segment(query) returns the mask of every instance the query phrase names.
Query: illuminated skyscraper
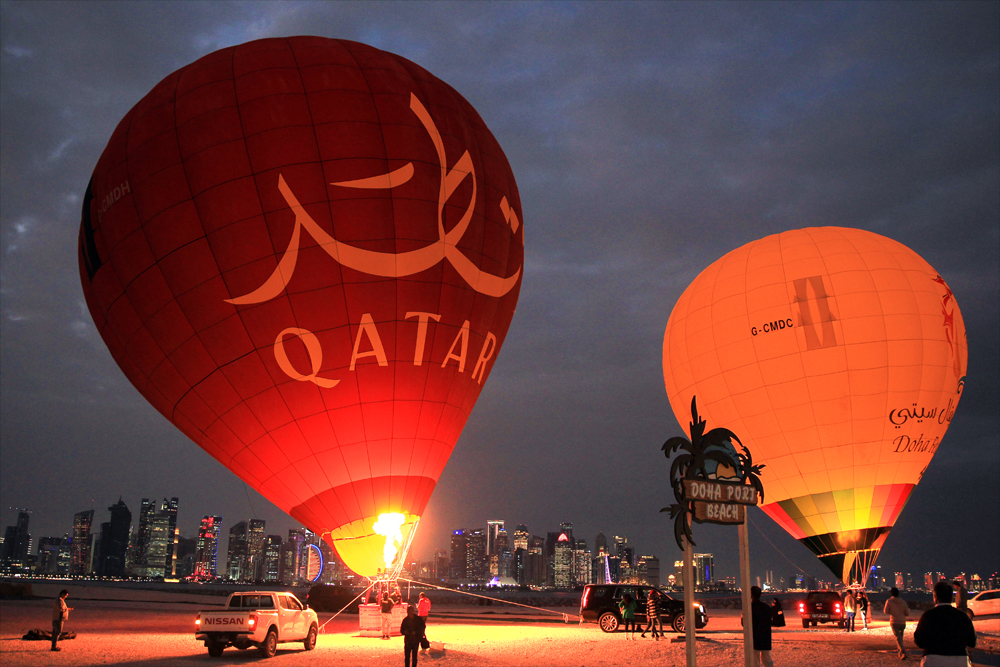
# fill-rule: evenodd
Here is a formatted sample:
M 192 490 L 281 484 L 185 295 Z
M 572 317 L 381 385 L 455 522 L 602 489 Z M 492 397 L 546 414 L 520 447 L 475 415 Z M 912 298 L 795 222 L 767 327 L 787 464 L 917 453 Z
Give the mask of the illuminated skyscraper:
M 592 554 L 587 550 L 585 540 L 581 539 L 577 539 L 574 546 L 573 561 L 573 586 L 579 586 L 593 583 L 592 572 Z
M 524 524 L 519 524 L 514 532 L 514 549 L 521 549 L 528 550 L 528 543 L 530 538 L 530 534 L 527 528 Z
M 194 576 L 197 579 L 215 579 L 218 575 L 218 552 L 223 517 L 206 515 L 202 519 L 198 534 Z
M 504 528 L 504 520 L 487 520 L 486 538 L 487 542 L 485 551 L 486 555 L 492 556 L 497 554 L 497 536 L 500 530 Z
M 468 548 L 466 556 L 467 564 L 467 575 L 470 580 L 480 582 L 485 581 L 488 568 L 488 563 L 486 551 L 487 541 L 486 534 L 481 530 L 475 530 L 468 533 Z
M 0 564 L 12 570 L 19 570 L 26 567 L 31 545 L 31 540 L 29 529 L 30 512 L 22 510 L 18 512 L 16 524 L 6 528 L 0 556 Z
M 248 552 L 247 547 L 247 521 L 240 521 L 233 525 L 229 531 L 229 538 L 227 556 L 227 578 L 231 581 L 243 581 L 246 577 Z
M 636 572 L 640 584 L 659 587 L 660 583 L 660 563 L 657 557 L 653 555 L 641 555 L 637 557 Z
M 260 581 L 264 580 L 263 557 L 264 544 L 265 520 L 253 519 L 248 522 L 247 535 L 248 567 L 246 581 Z
M 94 509 L 76 513 L 74 517 L 73 528 L 70 544 L 70 566 L 69 575 L 74 576 L 83 576 L 91 573 L 91 529 L 94 513 Z
M 710 584 L 714 581 L 714 560 L 712 554 L 696 554 L 693 554 L 693 562 L 696 588 L 702 588 Z
M 263 554 L 263 574 L 262 581 L 269 583 L 279 582 L 280 559 L 281 555 L 282 539 L 279 535 L 269 535 L 264 539 Z
M 608 553 L 608 544 L 607 539 L 603 532 L 599 532 L 595 539 L 595 556 Z
M 565 533 L 561 533 L 558 538 L 554 546 L 553 560 L 554 566 L 553 577 L 554 587 L 563 589 L 571 588 L 573 584 L 573 545 L 569 538 Z
M 464 580 L 468 578 L 468 537 L 466 529 L 459 529 L 452 532 L 450 548 L 450 569 L 449 576 L 452 581 Z

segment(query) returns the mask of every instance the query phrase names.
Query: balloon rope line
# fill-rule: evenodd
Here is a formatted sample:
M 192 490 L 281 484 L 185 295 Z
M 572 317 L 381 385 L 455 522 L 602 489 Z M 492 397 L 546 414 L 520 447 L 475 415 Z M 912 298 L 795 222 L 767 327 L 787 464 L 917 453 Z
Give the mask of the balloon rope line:
M 569 617 L 580 618 L 576 615 L 557 612 L 547 609 L 486 596 L 459 590 L 412 580 L 401 578 L 399 580 L 408 582 L 422 586 L 448 591 L 501 603 L 522 607 L 562 616 L 564 621 L 568 623 Z
M 349 607 L 356 601 L 363 596 L 375 585 L 376 581 L 372 581 L 367 588 L 358 595 L 340 610 L 336 612 L 333 616 L 321 625 L 319 627 L 319 631 L 322 632 L 326 625 L 333 620 Z
M 249 495 L 247 484 L 244 481 L 243 483 L 245 494 L 249 504 L 254 517 L 254 519 L 258 519 L 257 514 Z
M 788 558 L 784 553 L 775 546 L 767 536 L 756 524 L 753 520 L 749 512 L 746 513 L 747 518 L 761 536 L 763 536 L 768 543 L 794 567 L 802 574 L 806 576 L 812 576 L 807 573 L 795 563 Z

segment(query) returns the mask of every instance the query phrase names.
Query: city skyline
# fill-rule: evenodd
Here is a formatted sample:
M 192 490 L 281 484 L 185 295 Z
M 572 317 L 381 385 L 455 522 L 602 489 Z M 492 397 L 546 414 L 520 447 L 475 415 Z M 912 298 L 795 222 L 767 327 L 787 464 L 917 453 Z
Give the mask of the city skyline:
M 679 554 L 662 508 L 672 503 L 662 443 L 688 430 L 673 417 L 663 380 L 662 345 L 668 318 L 681 293 L 712 261 L 758 238 L 808 226 L 851 226 L 892 238 L 918 253 L 948 282 L 966 323 L 969 357 L 961 402 L 940 447 L 896 522 L 877 562 L 906 570 L 948 571 L 959 557 L 981 573 L 993 564 L 1000 542 L 1000 341 L 995 334 L 1000 316 L 1000 110 L 998 103 L 1000 8 L 996 3 L 691 3 L 458 3 L 3 3 L 0 7 L 2 112 L 0 234 L 3 255 L 0 301 L 0 526 L 16 523 L 15 505 L 34 508 L 37 536 L 63 535 L 78 512 L 94 509 L 94 533 L 122 494 L 135 520 L 143 498 L 181 498 L 178 520 L 188 535 L 198 515 L 262 520 L 283 536 L 297 524 L 173 427 L 133 388 L 111 357 L 83 300 L 78 255 L 82 205 L 91 174 L 120 119 L 165 76 L 211 52 L 258 38 L 308 34 L 360 41 L 409 59 L 449 84 L 472 104 L 501 146 L 519 187 L 525 244 L 523 286 L 509 334 L 425 511 L 412 548 L 420 555 L 447 548 L 451 529 L 505 516 L 535 527 L 574 517 L 577 534 L 595 535 L 609 527 L 640 540 L 665 563 Z M 792 565 L 820 579 L 828 575 L 815 556 L 756 508 L 751 508 L 749 531 L 753 567 L 778 572 Z M 735 528 L 695 526 L 696 550 L 714 555 L 717 570 L 735 572 L 738 554 Z
M 263 556 L 271 538 L 277 537 L 276 548 L 280 549 L 284 540 L 281 535 L 287 533 L 290 539 L 313 534 L 303 527 L 290 528 L 286 531 L 265 530 L 265 520 L 247 518 L 237 519 L 227 528 L 223 517 L 215 515 L 202 515 L 198 520 L 199 529 L 187 536 L 178 528 L 177 537 L 196 544 L 195 552 L 200 554 L 203 548 L 200 539 L 208 520 L 214 535 L 214 551 L 206 556 L 213 565 L 209 568 L 214 574 L 211 578 L 235 580 L 267 581 L 265 560 Z M 489 519 L 480 522 L 481 528 L 456 528 L 447 532 L 453 540 L 447 549 L 434 548 L 432 553 L 408 553 L 407 564 L 429 563 L 441 555 L 448 555 L 450 561 L 454 562 L 454 536 L 463 531 L 478 534 L 482 541 L 482 555 L 490 556 L 487 537 L 491 527 L 500 527 L 504 546 L 509 546 L 510 556 L 517 548 L 517 533 L 527 528 L 526 538 L 530 543 L 538 539 L 540 548 L 553 540 L 555 536 L 569 534 L 571 543 L 582 542 L 588 555 L 595 560 L 601 553 L 621 557 L 618 543 L 627 548 L 627 558 L 632 562 L 630 567 L 635 567 L 640 558 L 657 558 L 658 584 L 667 588 L 671 562 L 675 569 L 681 561 L 665 558 L 639 548 L 641 544 L 634 539 L 630 543 L 628 536 L 600 531 L 594 535 L 593 541 L 574 533 L 574 524 L 566 521 L 555 524 L 560 529 L 556 531 L 541 530 L 547 537 L 538 536 L 525 524 L 518 523 L 512 530 L 506 531 L 506 520 Z M 907 571 L 897 569 L 890 564 L 880 562 L 877 567 L 882 574 L 881 585 L 904 574 L 907 581 L 925 580 L 921 586 L 906 585 L 912 589 L 929 588 L 938 578 L 963 579 L 968 583 L 970 577 L 976 577 L 980 583 L 997 579 L 997 572 L 964 567 L 959 564 L 945 572 L 931 569 Z M 751 580 L 758 582 L 763 581 L 776 586 L 778 580 L 791 582 L 797 578 L 801 581 L 822 582 L 826 585 L 838 586 L 838 582 L 832 582 L 830 574 L 821 570 L 818 577 L 790 565 L 791 569 L 769 568 L 758 567 L 751 561 Z M 734 582 L 738 586 L 738 572 L 723 568 L 717 571 L 713 553 L 695 553 L 696 583 L 700 588 L 705 580 Z M 143 514 L 139 513 L 135 515 L 135 530 L 129 531 L 132 538 L 129 548 L 129 567 L 144 566 L 144 562 L 133 562 L 131 558 L 141 557 L 142 550 L 139 546 L 139 523 Z M 60 535 L 34 535 L 30 531 L 29 545 L 37 545 L 33 554 L 41 559 L 49 540 L 62 540 Z M 254 562 L 245 540 L 256 524 L 257 546 L 254 556 L 259 559 L 255 565 L 251 565 L 253 575 L 249 578 L 239 570 Z M 445 580 L 451 579 L 452 583 L 469 580 L 466 576 L 455 575 L 455 568 L 449 562 L 449 575 Z M 537 584 L 558 588 L 566 587 L 558 585 L 549 571 L 546 582 Z M 133 570 L 130 575 L 134 578 L 155 578 L 156 575 Z M 74 549 L 72 543 L 65 548 L 68 568 L 73 558 Z M 243 535 L 243 541 L 234 550 L 233 531 Z M 323 551 L 328 551 L 333 560 L 338 560 L 333 549 L 326 545 Z M 271 575 L 271 581 L 279 581 L 277 565 Z M 8 552 L 4 541 L 0 541 L 0 555 Z M 70 530 L 64 536 L 72 535 L 77 523 L 76 517 Z M 486 583 L 497 574 L 477 578 Z M 17 526 L 6 526 L 5 538 Z M 487 557 L 483 562 L 484 571 L 489 569 L 489 561 Z M 176 511 L 178 498 L 174 497 L 170 500 Z M 21 508 L 18 513 L 19 525 L 22 513 L 31 511 Z M 586 583 L 597 583 L 601 575 L 592 576 L 593 580 Z M 234 571 L 233 557 L 241 560 Z M 936 574 L 929 586 L 926 582 L 932 573 Z M 77 518 L 91 511 L 85 510 L 75 514 Z M 229 535 L 229 542 L 223 543 L 223 535 Z M 707 555 L 707 565 L 699 559 Z M 546 567 L 552 568 L 554 563 L 550 561 Z M 275 557 L 283 557 L 275 550 Z M 709 574 L 702 572 L 707 566 Z M 197 573 L 195 569 L 185 575 Z M 155 506 L 155 501 L 148 504 Z M 164 497 L 163 504 L 168 502 Z

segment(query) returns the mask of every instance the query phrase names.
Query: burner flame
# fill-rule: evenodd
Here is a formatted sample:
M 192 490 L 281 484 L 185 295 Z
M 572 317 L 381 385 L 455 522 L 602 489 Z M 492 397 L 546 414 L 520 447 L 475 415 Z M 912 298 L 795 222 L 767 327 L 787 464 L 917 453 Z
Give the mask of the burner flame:
M 403 536 L 401 528 L 405 521 L 404 515 L 399 513 L 384 513 L 379 515 L 378 519 L 373 526 L 374 533 L 385 537 L 385 545 L 383 551 L 386 570 L 390 569 L 398 554 L 400 549 L 403 545 Z

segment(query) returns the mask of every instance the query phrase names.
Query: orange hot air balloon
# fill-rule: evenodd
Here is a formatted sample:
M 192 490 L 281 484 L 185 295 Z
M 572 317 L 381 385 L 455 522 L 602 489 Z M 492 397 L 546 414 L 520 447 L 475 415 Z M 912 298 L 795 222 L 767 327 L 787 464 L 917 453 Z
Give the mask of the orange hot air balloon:
M 732 251 L 705 269 L 682 294 L 670 316 L 663 343 L 664 378 L 671 406 L 680 423 L 686 424 L 693 395 L 708 423 L 732 429 L 765 467 L 761 476 L 766 492 L 765 512 L 819 557 L 843 582 L 864 581 L 889 532 L 941 442 L 961 397 L 967 361 L 966 334 L 961 314 L 948 284 L 920 256 L 896 241 L 863 230 L 827 227 L 790 231 L 764 238 Z
M 522 283 L 523 231 L 517 186 L 504 153 L 476 111 L 452 88 L 410 61 L 362 44 L 316 37 L 261 40 L 217 51 L 169 75 L 133 108 L 118 126 L 94 171 L 85 199 L 80 237 L 81 276 L 88 307 L 113 357 L 136 388 L 184 433 L 271 501 L 332 544 L 350 568 L 366 577 L 397 566 L 504 341 Z

